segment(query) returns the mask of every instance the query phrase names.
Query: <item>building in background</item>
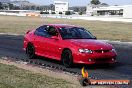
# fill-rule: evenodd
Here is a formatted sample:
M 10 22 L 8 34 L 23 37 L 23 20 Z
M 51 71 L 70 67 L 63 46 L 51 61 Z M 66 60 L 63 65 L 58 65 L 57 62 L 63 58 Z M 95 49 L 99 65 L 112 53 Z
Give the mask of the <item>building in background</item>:
M 126 18 L 132 18 L 132 5 L 125 5 L 123 8 L 123 17 Z
M 97 9 L 103 7 L 108 7 L 110 5 L 104 4 L 106 5 L 98 4 L 100 5 L 88 4 L 87 7 L 86 13 L 88 16 L 92 16 L 96 14 L 95 12 L 94 14 L 94 9 Z
M 107 6 L 102 5 L 104 6 L 100 5 L 88 5 L 87 8 L 86 14 L 89 16 L 102 16 L 115 17 L 115 16 L 118 17 L 128 18 L 132 18 L 132 10 L 131 12 L 132 8 L 132 5 L 128 5 L 118 6 L 109 6 L 105 5 Z
M 110 6 L 106 7 L 102 7 L 93 9 L 93 12 L 97 14 L 99 16 L 107 16 L 105 15 L 110 16 L 123 16 L 123 12 L 124 6 Z
M 69 3 L 64 1 L 54 1 L 55 9 L 55 13 L 59 13 L 60 12 L 64 13 L 70 9 L 68 9 L 69 7 Z

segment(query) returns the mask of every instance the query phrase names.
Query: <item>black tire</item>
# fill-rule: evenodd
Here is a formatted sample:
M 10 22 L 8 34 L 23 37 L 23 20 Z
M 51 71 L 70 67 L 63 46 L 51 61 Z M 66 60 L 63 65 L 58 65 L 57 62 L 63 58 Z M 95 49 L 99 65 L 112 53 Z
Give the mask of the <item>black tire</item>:
M 28 58 L 30 59 L 34 59 L 36 55 L 35 54 L 35 49 L 33 45 L 32 44 L 28 44 L 27 48 L 26 49 L 26 53 Z
M 73 63 L 73 59 L 72 52 L 69 50 L 64 50 L 62 54 L 62 63 L 66 68 L 71 67 L 72 67 Z

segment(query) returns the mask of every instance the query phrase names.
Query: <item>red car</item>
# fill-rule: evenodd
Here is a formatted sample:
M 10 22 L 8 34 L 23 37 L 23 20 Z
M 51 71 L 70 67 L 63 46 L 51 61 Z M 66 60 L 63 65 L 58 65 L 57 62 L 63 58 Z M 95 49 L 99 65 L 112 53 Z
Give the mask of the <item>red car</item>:
M 24 39 L 24 49 L 26 52 L 27 56 L 31 59 L 35 57 L 36 55 L 54 59 L 62 61 L 63 65 L 67 67 L 70 67 L 73 63 L 86 64 L 101 64 L 106 63 L 111 64 L 116 62 L 116 58 L 117 54 L 113 46 L 109 44 L 96 39 L 96 37 L 92 35 L 89 31 L 81 27 L 74 26 L 70 25 L 56 24 L 50 24 L 48 25 L 44 25 L 34 30 L 28 31 L 25 36 Z

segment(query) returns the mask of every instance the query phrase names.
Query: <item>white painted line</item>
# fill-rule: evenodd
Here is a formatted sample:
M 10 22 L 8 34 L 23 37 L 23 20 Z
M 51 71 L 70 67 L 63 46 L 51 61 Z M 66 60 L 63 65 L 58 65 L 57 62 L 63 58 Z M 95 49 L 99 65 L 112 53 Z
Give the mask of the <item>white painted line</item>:
M 132 42 L 127 42 L 115 41 L 105 40 L 101 40 L 101 41 L 110 43 L 123 44 L 132 44 Z
M 9 33 L 0 33 L 0 35 L 15 35 L 16 36 L 23 35 L 25 34 L 21 34 Z

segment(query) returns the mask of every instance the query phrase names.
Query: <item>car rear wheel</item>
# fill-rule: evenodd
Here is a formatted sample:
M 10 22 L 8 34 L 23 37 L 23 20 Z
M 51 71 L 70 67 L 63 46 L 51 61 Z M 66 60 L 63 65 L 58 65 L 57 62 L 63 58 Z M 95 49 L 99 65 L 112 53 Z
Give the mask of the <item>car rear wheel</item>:
M 67 68 L 72 66 L 73 64 L 73 59 L 72 52 L 69 50 L 64 50 L 62 54 L 62 62 L 65 67 L 67 67 Z
M 36 54 L 35 56 L 35 49 L 33 45 L 32 44 L 28 44 L 27 48 L 26 49 L 26 53 L 28 58 L 31 59 L 35 58 Z

